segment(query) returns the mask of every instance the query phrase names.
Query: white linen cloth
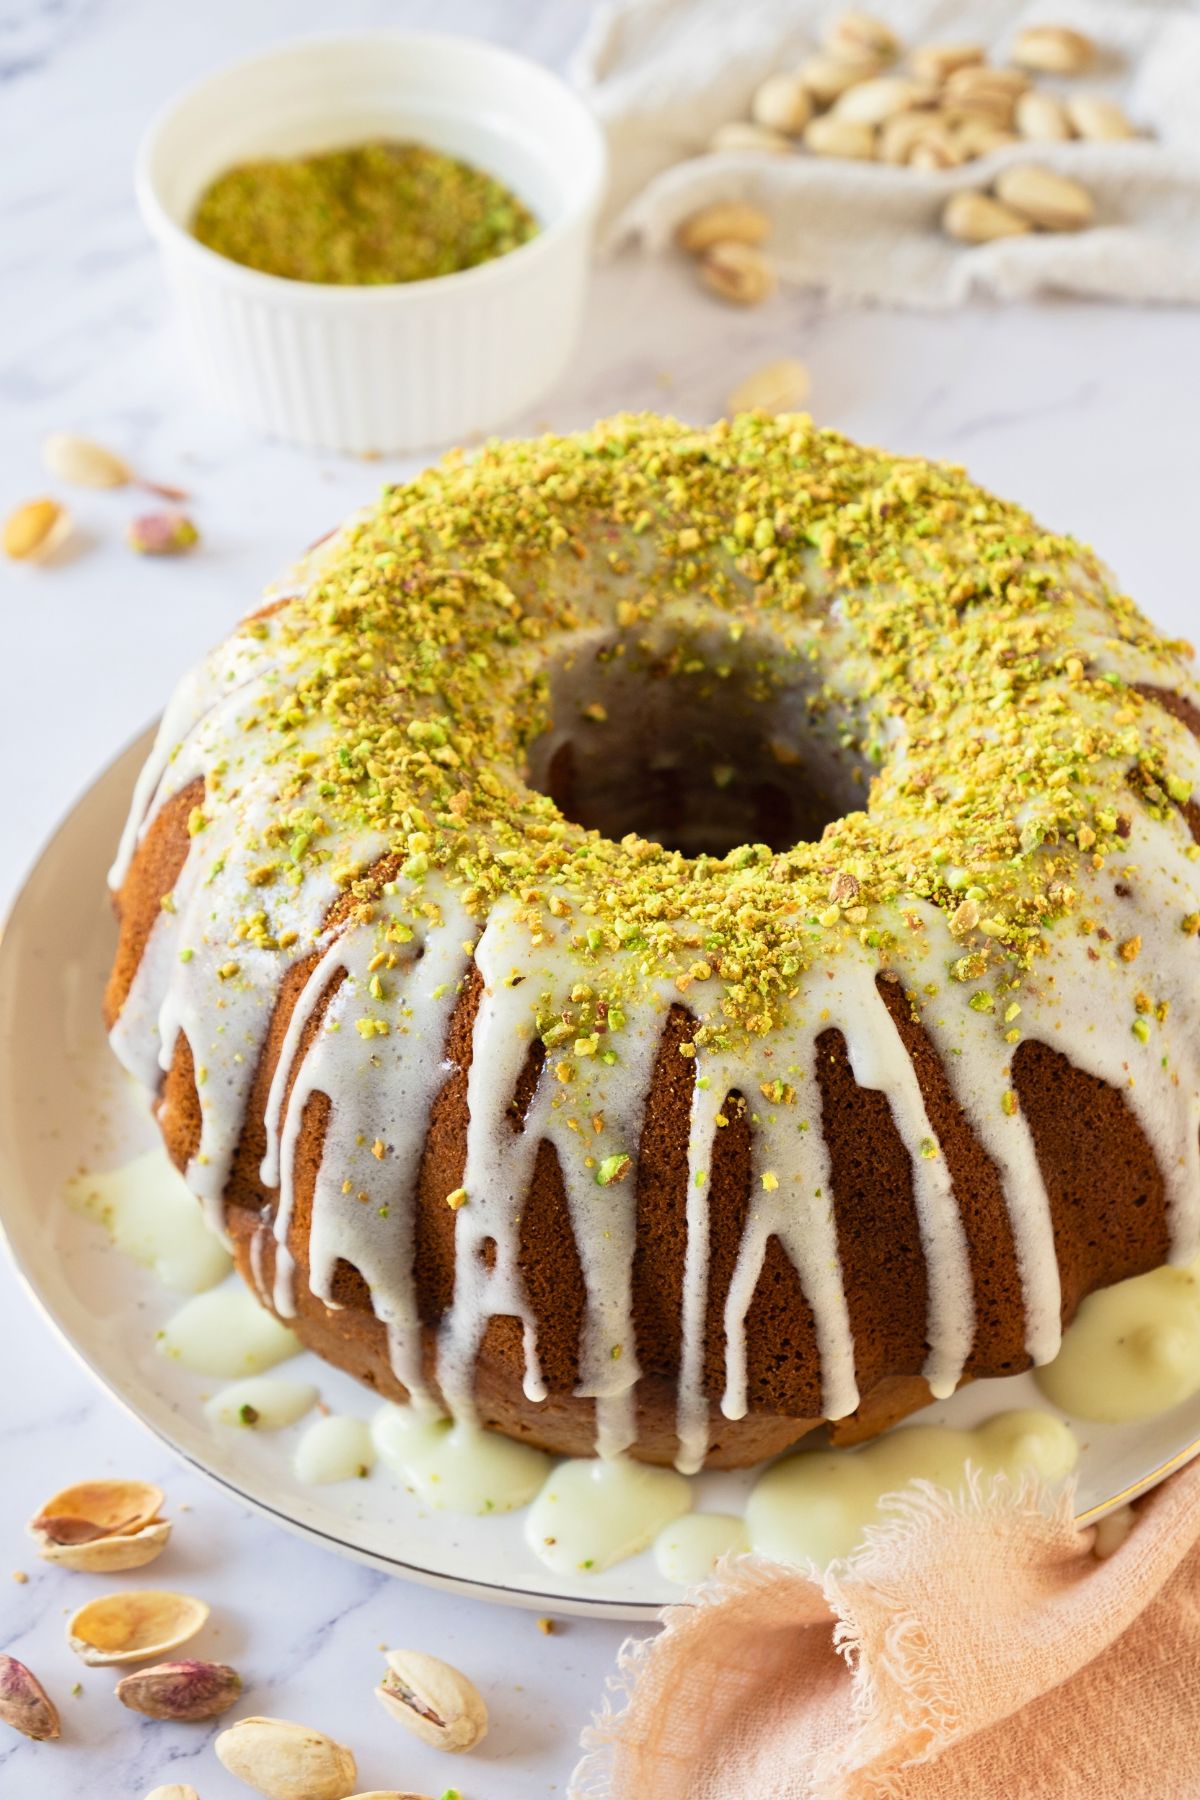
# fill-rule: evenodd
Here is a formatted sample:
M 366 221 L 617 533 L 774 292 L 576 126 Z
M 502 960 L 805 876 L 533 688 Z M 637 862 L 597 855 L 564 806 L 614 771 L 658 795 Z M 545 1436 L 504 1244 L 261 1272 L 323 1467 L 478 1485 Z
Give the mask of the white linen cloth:
M 834 0 L 614 0 L 599 11 L 575 62 L 575 81 L 608 133 L 613 178 L 600 242 L 611 249 L 634 239 L 653 251 L 670 242 L 678 221 L 711 200 L 743 197 L 772 215 L 771 256 L 782 280 L 825 290 L 836 298 L 947 308 L 977 293 L 1010 299 L 1048 290 L 1137 301 L 1200 302 L 1200 6 L 1181 0 L 869 0 L 868 9 L 891 24 L 907 49 L 933 41 L 979 41 L 1001 63 L 1018 29 L 1038 21 L 1076 26 L 1097 41 L 1103 55 L 1095 68 L 1076 78 L 1034 77 L 1036 85 L 1064 93 L 1106 93 L 1119 101 L 1148 136 L 1126 141 L 1012 145 L 953 170 L 933 172 L 797 154 L 709 153 L 705 147 L 719 124 L 748 117 L 753 90 L 767 73 L 795 68 L 818 44 L 822 28 L 842 7 Z M 975 247 L 943 235 L 938 221 L 947 196 L 963 188 L 985 188 L 1002 166 L 1032 160 L 1082 180 L 1097 199 L 1097 223 L 1080 233 L 1035 233 Z

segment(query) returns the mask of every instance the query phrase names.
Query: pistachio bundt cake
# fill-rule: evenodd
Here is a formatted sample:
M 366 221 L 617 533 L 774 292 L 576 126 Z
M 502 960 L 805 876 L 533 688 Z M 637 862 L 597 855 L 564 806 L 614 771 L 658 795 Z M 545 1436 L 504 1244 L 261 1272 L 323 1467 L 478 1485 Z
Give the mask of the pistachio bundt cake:
M 166 1144 L 262 1299 L 315 1350 L 391 1397 L 427 1400 L 553 1450 L 737 1467 L 781 1449 L 822 1419 L 851 1439 L 974 1376 L 996 1376 L 1054 1356 L 1062 1325 L 1090 1290 L 1200 1250 L 1200 701 L 1186 645 L 1160 639 L 1090 553 L 944 466 L 859 448 L 799 417 L 748 416 L 700 430 L 652 417 L 616 418 L 578 436 L 493 445 L 394 489 L 308 558 L 296 581 L 185 680 L 166 712 L 113 873 L 121 937 L 106 1001 L 115 1052 L 154 1095 Z

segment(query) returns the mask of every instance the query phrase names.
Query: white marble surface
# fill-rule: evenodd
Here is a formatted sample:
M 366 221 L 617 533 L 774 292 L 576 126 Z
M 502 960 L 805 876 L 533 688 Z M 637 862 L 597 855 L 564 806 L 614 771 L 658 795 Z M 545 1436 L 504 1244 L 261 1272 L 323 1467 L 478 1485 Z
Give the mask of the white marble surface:
M 0 506 L 44 490 L 37 446 L 48 429 L 82 429 L 123 450 L 148 474 L 189 486 L 204 545 L 191 559 L 167 566 L 134 560 L 119 539 L 130 496 L 76 493 L 77 553 L 61 567 L 0 574 L 0 612 L 9 647 L 0 664 L 0 756 L 9 775 L 0 853 L 0 902 L 6 902 L 48 828 L 102 763 L 155 712 L 175 675 L 251 603 L 258 588 L 292 553 L 403 467 L 312 457 L 262 443 L 198 406 L 177 363 L 154 260 L 131 202 L 129 166 L 149 113 L 186 78 L 281 36 L 335 22 L 318 0 L 13 0 L 0 17 Z M 249 1709 L 299 1718 L 328 1730 L 359 1750 L 362 1787 L 460 1788 L 465 1800 L 528 1800 L 565 1791 L 579 1730 L 599 1695 L 622 1630 L 573 1621 L 545 1638 L 532 1617 L 399 1584 L 291 1539 L 208 1489 L 94 1389 L 3 1268 L 0 1272 L 0 1643 L 37 1669 L 62 1706 L 64 1741 L 36 1747 L 0 1728 L 0 1792 L 9 1800 L 136 1800 L 161 1780 L 191 1780 L 205 1800 L 245 1794 L 215 1763 L 209 1730 L 141 1722 L 110 1699 L 111 1676 L 79 1666 L 63 1643 L 63 1615 L 103 1582 L 39 1566 L 22 1535 L 23 1521 L 55 1487 L 89 1474 L 138 1473 L 165 1485 L 180 1526 L 154 1577 L 205 1594 L 214 1618 L 195 1648 L 235 1661 L 247 1675 Z M 668 407 L 697 420 L 715 415 L 736 378 L 785 351 L 811 363 L 816 416 L 859 436 L 967 462 L 982 480 L 1100 546 L 1145 609 L 1180 632 L 1200 627 L 1195 551 L 1195 408 L 1200 332 L 1196 314 L 1060 304 L 934 316 L 827 310 L 812 296 L 786 295 L 757 313 L 734 313 L 697 291 L 681 265 L 624 263 L 597 274 L 585 337 L 570 376 L 530 422 L 572 427 L 617 407 Z M 381 1643 L 423 1645 L 469 1667 L 487 1692 L 495 1727 L 478 1756 L 452 1760 L 412 1744 L 370 1697 Z M 561 64 L 587 16 L 582 0 L 342 0 L 336 23 L 404 23 L 486 33 Z

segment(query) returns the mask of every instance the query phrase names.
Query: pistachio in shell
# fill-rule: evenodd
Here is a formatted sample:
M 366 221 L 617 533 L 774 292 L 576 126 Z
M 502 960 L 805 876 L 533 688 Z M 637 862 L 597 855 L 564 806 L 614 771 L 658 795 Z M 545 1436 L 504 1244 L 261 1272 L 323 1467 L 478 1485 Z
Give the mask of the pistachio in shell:
M 0 1720 L 33 1740 L 42 1741 L 57 1739 L 60 1735 L 60 1722 L 57 1710 L 38 1680 L 26 1666 L 14 1657 L 0 1652 Z
M 488 1729 L 488 1712 L 482 1696 L 471 1680 L 457 1668 L 425 1652 L 400 1650 L 386 1653 L 387 1670 L 374 1691 L 386 1710 L 422 1741 L 442 1750 L 457 1752 L 470 1750 L 485 1736 Z
M 146 1796 L 146 1800 L 200 1800 L 196 1789 L 188 1784 L 172 1784 L 159 1785 Z
M 171 1526 L 157 1516 L 164 1499 L 163 1490 L 149 1483 L 124 1480 L 101 1480 L 77 1484 L 54 1494 L 28 1526 L 44 1559 L 70 1568 L 99 1574 L 142 1567 L 160 1554 L 170 1535 Z
M 84 1662 L 94 1666 L 152 1660 L 186 1642 L 200 1630 L 210 1613 L 207 1605 L 196 1598 L 169 1590 L 125 1590 L 90 1600 L 73 1615 L 68 1626 L 69 1643 Z
M 214 1746 L 219 1760 L 230 1773 L 271 1800 L 346 1800 L 353 1794 L 358 1769 L 351 1751 L 319 1731 L 294 1722 L 268 1717 L 252 1716 L 240 1720 L 219 1735 Z
M 186 1659 L 161 1663 L 125 1676 L 116 1685 L 115 1696 L 125 1706 L 148 1717 L 187 1722 L 207 1720 L 217 1716 L 235 1703 L 243 1689 L 240 1675 L 229 1665 L 197 1659 Z

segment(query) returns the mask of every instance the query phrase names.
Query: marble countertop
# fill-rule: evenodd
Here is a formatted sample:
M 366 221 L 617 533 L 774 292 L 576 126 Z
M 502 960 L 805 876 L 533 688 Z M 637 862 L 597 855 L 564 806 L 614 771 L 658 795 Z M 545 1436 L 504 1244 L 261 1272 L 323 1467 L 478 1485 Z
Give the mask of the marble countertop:
M 171 565 L 135 560 L 119 540 L 129 497 L 77 491 L 75 553 L 59 567 L 3 570 L 0 603 L 11 646 L 3 664 L 0 751 L 9 774 L 0 861 L 0 904 L 6 904 L 51 826 L 100 767 L 153 716 L 178 673 L 227 629 L 297 550 L 412 462 L 364 463 L 270 446 L 198 406 L 177 359 L 155 261 L 133 206 L 129 177 L 135 142 L 152 111 L 186 79 L 280 37 L 332 23 L 319 0 L 207 0 L 202 8 L 128 0 L 14 0 L 0 26 L 0 506 L 42 491 L 38 444 L 48 430 L 82 430 L 123 451 L 145 474 L 189 488 L 203 548 Z M 0 1273 L 0 1643 L 34 1667 L 61 1702 L 63 1741 L 39 1746 L 0 1730 L 0 1792 L 14 1800 L 61 1800 L 79 1793 L 136 1800 L 160 1781 L 191 1781 L 205 1800 L 245 1795 L 211 1755 L 211 1731 L 140 1721 L 111 1701 L 111 1676 L 78 1666 L 63 1642 L 63 1616 L 100 1583 L 39 1564 L 22 1532 L 25 1519 L 56 1488 L 90 1474 L 135 1473 L 164 1485 L 180 1527 L 154 1578 L 204 1594 L 215 1616 L 196 1653 L 221 1655 L 244 1669 L 255 1710 L 310 1721 L 357 1748 L 362 1787 L 460 1788 L 465 1800 L 527 1800 L 565 1792 L 580 1728 L 600 1698 L 623 1628 L 572 1619 L 547 1638 L 531 1616 L 395 1582 L 288 1536 L 212 1491 L 100 1393 L 38 1318 L 6 1266 Z M 786 352 L 810 363 L 817 419 L 869 440 L 966 462 L 981 480 L 1100 547 L 1139 602 L 1164 625 L 1185 633 L 1200 621 L 1193 557 L 1194 409 L 1182 403 L 1200 357 L 1196 314 L 1063 303 L 929 315 L 829 308 L 812 295 L 786 294 L 757 312 L 735 312 L 698 290 L 682 264 L 628 260 L 598 270 L 573 370 L 526 424 L 571 427 L 618 408 L 651 407 L 709 419 L 741 376 Z M 454 1760 L 411 1743 L 370 1698 L 382 1643 L 423 1646 L 468 1667 L 487 1694 L 495 1723 L 479 1754 Z M 561 66 L 588 16 L 582 0 L 342 0 L 338 25 L 400 23 L 487 34 Z

